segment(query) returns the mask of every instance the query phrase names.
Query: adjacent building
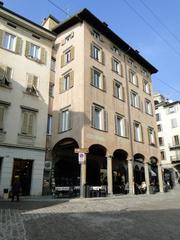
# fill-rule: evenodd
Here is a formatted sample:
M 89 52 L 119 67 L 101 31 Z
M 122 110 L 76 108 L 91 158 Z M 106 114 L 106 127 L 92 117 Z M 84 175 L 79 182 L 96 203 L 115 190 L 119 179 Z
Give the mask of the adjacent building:
M 19 176 L 21 181 L 23 195 L 38 195 L 42 193 L 42 186 L 44 166 L 45 157 L 47 122 L 49 94 L 49 86 L 51 59 L 52 46 L 55 39 L 55 34 L 7 9 L 1 3 L 0 8 L 0 196 L 5 188 L 10 189 L 13 180 L 15 176 Z

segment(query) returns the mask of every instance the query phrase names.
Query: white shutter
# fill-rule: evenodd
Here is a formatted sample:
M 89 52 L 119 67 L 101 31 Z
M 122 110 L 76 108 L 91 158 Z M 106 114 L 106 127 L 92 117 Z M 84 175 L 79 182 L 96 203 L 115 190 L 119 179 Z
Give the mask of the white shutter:
M 32 88 L 34 79 L 34 75 L 27 73 L 27 88 Z

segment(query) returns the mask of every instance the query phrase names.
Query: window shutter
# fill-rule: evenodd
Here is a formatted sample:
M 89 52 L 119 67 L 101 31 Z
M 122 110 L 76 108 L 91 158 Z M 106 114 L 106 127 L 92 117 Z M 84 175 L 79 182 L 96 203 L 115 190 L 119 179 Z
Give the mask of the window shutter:
M 94 127 L 95 127 L 95 107 L 93 104 L 91 107 L 91 126 Z
M 3 124 L 4 112 L 4 108 L 2 107 L 0 107 L 0 130 L 4 129 L 3 128 Z
M 45 48 L 41 48 L 40 62 L 43 64 L 47 63 L 46 62 L 46 52 Z
M 108 131 L 108 115 L 107 111 L 104 111 L 104 131 Z
M 116 81 L 114 79 L 113 84 L 113 94 L 116 98 L 117 97 L 116 94 Z
M 148 136 L 149 144 L 151 144 L 150 129 L 148 127 L 147 132 L 148 130 Z
M 28 57 L 29 57 L 30 53 L 30 51 L 31 43 L 27 41 L 26 42 L 25 56 Z
M 91 84 L 94 85 L 94 69 L 91 68 L 91 77 L 90 75 L 91 79 Z
M 22 127 L 21 131 L 23 134 L 27 134 L 27 130 L 28 120 L 28 113 L 27 112 L 23 112 L 23 116 Z
M 9 81 L 9 83 L 12 77 L 12 69 L 11 68 L 7 66 L 6 69 L 6 73 L 5 73 L 7 81 Z
M 137 100 L 138 106 L 137 106 L 140 110 L 141 108 L 140 96 L 137 96 L 138 102 Z
M 72 127 L 72 112 L 70 111 L 68 111 L 68 129 L 71 129 Z
M 101 60 L 102 64 L 105 64 L 105 55 L 103 50 L 101 50 Z
M 117 119 L 117 115 L 115 115 L 115 134 L 118 134 L 118 130 L 117 123 L 118 125 Z
M 32 88 L 34 79 L 34 76 L 33 75 L 28 73 L 27 76 L 27 88 Z
M 125 101 L 125 88 L 121 85 L 122 98 L 123 101 Z
M 3 81 L 5 77 L 6 69 L 6 67 L 2 65 L 0 65 L 0 80 Z
M 90 47 L 91 49 L 90 48 L 91 53 L 90 51 L 90 56 L 94 58 L 94 56 L 93 45 L 92 42 Z
M 125 136 L 128 137 L 129 135 L 129 131 L 128 124 L 126 119 L 124 119 L 125 132 Z
M 64 82 L 64 77 L 61 77 L 59 80 L 59 93 L 62 93 L 64 90 L 63 86 Z
M 103 88 L 103 90 L 106 90 L 106 79 L 105 75 L 102 75 Z
M 123 71 L 123 66 L 121 62 L 120 64 L 120 73 L 122 78 L 124 74 Z
M 38 77 L 37 76 L 33 76 L 33 85 L 37 90 L 38 82 Z
M 70 88 L 72 88 L 74 84 L 74 72 L 72 70 L 70 73 Z
M 27 131 L 29 135 L 33 135 L 33 128 L 34 114 L 32 113 L 27 114 L 29 115 L 28 127 Z
M 16 49 L 15 50 L 16 54 L 21 54 L 22 50 L 22 39 L 19 37 L 17 37 L 16 44 Z
M 63 53 L 61 56 L 61 66 L 62 68 L 65 64 L 65 55 Z
M 141 140 L 143 143 L 143 129 L 141 124 L 140 123 L 141 135 Z
M 140 85 L 138 83 L 138 76 L 136 74 L 135 78 L 136 76 L 136 86 Z
M 63 115 L 61 111 L 59 114 L 59 132 L 62 132 L 62 115 Z
M 112 71 L 114 71 L 114 59 L 112 57 L 111 61 L 112 65 Z
M 3 39 L 4 31 L 0 29 L 0 47 L 2 47 L 3 41 Z
M 71 50 L 71 62 L 74 58 L 74 47 L 72 47 Z

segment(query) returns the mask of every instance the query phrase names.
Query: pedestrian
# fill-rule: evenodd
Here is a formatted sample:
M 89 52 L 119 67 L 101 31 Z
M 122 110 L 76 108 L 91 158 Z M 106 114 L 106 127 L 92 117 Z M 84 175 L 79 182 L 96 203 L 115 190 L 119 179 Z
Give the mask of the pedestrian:
M 19 178 L 19 176 L 15 176 L 14 180 L 12 184 L 12 200 L 11 201 L 13 202 L 15 197 L 15 195 L 18 202 L 19 200 L 19 196 L 21 189 L 21 184 Z

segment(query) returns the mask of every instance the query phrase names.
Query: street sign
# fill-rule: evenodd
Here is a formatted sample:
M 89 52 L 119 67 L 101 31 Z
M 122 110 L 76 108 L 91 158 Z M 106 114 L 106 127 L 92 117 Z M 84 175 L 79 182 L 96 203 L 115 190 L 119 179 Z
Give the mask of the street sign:
M 89 149 L 87 148 L 75 148 L 75 153 L 88 153 L 89 151 Z
M 86 154 L 81 152 L 77 154 L 79 155 L 78 156 L 79 164 L 80 164 L 84 163 L 86 160 Z

